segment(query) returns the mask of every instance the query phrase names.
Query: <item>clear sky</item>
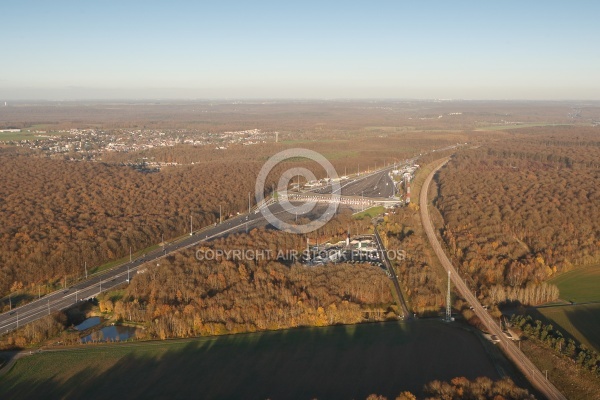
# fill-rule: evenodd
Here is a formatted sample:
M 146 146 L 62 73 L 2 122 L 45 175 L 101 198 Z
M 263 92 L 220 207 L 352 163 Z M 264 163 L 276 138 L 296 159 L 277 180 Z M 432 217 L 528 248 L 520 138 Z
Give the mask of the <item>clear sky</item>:
M 147 98 L 435 98 L 493 99 L 600 99 L 600 1 L 399 1 L 200 1 L 99 1 L 1 0 L 0 5 L 1 25 L 0 99 Z

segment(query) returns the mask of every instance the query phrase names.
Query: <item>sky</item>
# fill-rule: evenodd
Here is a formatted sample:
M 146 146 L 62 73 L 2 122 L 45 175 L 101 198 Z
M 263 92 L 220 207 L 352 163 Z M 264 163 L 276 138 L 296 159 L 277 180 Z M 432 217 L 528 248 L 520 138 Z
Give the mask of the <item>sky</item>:
M 278 1 L 57 1 L 1 0 L 0 5 L 1 25 L 0 100 L 38 99 L 53 100 L 82 99 L 207 99 L 229 98 L 252 99 L 278 98 L 323 99 L 353 98 L 442 99 L 576 99 L 581 100 L 600 99 L 600 23 L 600 1 L 298 1 L 294 2 Z

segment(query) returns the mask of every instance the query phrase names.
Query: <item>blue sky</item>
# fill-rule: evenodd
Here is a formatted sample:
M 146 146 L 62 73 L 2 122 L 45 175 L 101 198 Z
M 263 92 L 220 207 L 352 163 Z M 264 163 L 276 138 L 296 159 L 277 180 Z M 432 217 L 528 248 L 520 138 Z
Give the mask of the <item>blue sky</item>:
M 598 99 L 600 95 L 600 23 L 600 3 L 593 1 L 558 2 L 548 1 L 417 1 L 329 2 L 203 1 L 197 2 L 151 1 L 52 1 L 3 0 L 0 4 L 1 26 L 0 99 L 135 98 L 456 98 L 479 99 Z

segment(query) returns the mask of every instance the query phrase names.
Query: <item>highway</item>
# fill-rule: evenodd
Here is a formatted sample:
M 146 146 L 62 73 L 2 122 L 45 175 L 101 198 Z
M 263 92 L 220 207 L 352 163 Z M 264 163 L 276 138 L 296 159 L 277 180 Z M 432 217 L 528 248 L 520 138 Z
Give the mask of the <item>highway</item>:
M 207 227 L 195 232 L 190 236 L 165 245 L 131 261 L 94 275 L 67 288 L 50 293 L 27 304 L 22 305 L 0 315 L 0 334 L 4 334 L 59 310 L 67 309 L 77 303 L 96 296 L 100 293 L 119 285 L 126 284 L 140 269 L 151 268 L 159 264 L 161 259 L 175 252 L 221 236 L 254 228 L 269 225 L 261 212 L 254 210 L 247 214 L 242 214 L 224 221 L 219 224 Z M 386 195 L 391 196 L 393 192 L 393 183 L 387 174 L 394 166 L 389 166 L 380 170 L 346 181 L 342 187 L 342 194 L 351 196 L 380 197 Z M 281 219 L 290 221 L 296 217 L 284 211 L 280 204 L 275 203 L 268 206 L 271 212 Z M 319 205 L 303 218 L 309 218 L 318 217 L 325 207 Z M 404 163 L 414 162 L 414 160 L 408 160 Z
M 4 334 L 59 310 L 64 310 L 79 302 L 95 297 L 100 293 L 119 285 L 126 284 L 140 269 L 151 268 L 159 264 L 161 259 L 177 251 L 194 246 L 203 241 L 208 241 L 218 237 L 237 232 L 241 232 L 258 227 L 267 226 L 268 223 L 260 211 L 253 210 L 248 214 L 242 214 L 224 221 L 217 225 L 206 227 L 180 240 L 165 245 L 129 262 L 123 264 L 90 277 L 67 288 L 53 292 L 22 306 L 16 307 L 11 311 L 0 314 L 0 334 Z M 280 219 L 290 221 L 296 217 L 284 211 L 280 204 L 275 203 L 268 206 L 271 212 Z M 308 214 L 302 216 L 305 218 L 317 218 L 326 206 L 318 205 Z M 368 182 L 374 181 L 379 182 L 386 174 L 380 175 L 382 171 L 368 176 Z
M 450 261 L 444 252 L 442 247 L 435 234 L 434 228 L 430 218 L 428 207 L 428 189 L 435 173 L 447 163 L 448 159 L 430 173 L 423 184 L 420 196 L 420 208 L 422 223 L 428 238 L 436 254 L 444 268 L 451 273 L 451 280 L 456 289 L 467 302 L 472 306 L 475 313 L 479 318 L 490 334 L 495 335 L 499 338 L 501 346 L 505 353 L 521 371 L 534 387 L 540 391 L 543 395 L 549 399 L 566 399 L 558 389 L 549 381 L 545 377 L 538 369 L 521 351 L 512 340 L 508 339 L 503 333 L 499 325 L 483 307 L 476 298 L 459 275 Z
M 389 173 L 394 167 L 389 167 L 379 171 L 368 175 L 361 179 L 358 179 L 342 187 L 341 192 L 342 196 L 354 196 L 377 197 L 392 197 L 395 193 L 393 180 L 389 177 Z
M 177 251 L 196 245 L 201 242 L 213 239 L 217 237 L 236 232 L 240 232 L 260 226 L 266 226 L 267 222 L 261 213 L 253 213 L 240 215 L 225 221 L 218 225 L 205 228 L 179 241 L 165 245 L 164 249 L 160 248 L 146 254 L 136 259 L 91 277 L 68 288 L 51 293 L 24 305 L 14 308 L 10 311 L 0 314 L 0 334 L 3 334 L 36 320 L 55 311 L 66 309 L 81 301 L 94 297 L 102 292 L 126 283 L 141 269 L 150 268 L 160 263 L 161 259 Z M 283 218 L 291 218 L 278 203 L 269 206 L 272 213 Z M 317 214 L 320 210 L 316 208 L 313 213 Z
M 385 197 L 391 197 L 396 194 L 393 181 L 389 176 L 389 172 L 396 167 L 392 165 L 376 171 L 362 175 L 355 179 L 342 181 L 340 183 L 342 196 Z M 308 191 L 320 194 L 326 194 L 331 193 L 331 185 L 319 187 Z M 403 164 L 413 163 L 415 159 L 404 161 Z

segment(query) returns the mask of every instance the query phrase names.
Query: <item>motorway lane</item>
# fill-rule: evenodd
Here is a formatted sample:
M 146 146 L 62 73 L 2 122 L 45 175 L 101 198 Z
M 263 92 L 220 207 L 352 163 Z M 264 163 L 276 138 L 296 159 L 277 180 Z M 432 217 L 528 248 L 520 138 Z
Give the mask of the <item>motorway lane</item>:
M 101 292 L 126 283 L 135 275 L 142 266 L 147 267 L 160 263 L 160 259 L 176 251 L 228 234 L 267 225 L 267 222 L 260 212 L 253 211 L 249 214 L 240 215 L 225 221 L 218 225 L 205 228 L 177 242 L 172 243 L 148 253 L 139 258 L 99 274 L 65 289 L 59 290 L 44 296 L 29 303 L 15 308 L 11 311 L 0 314 L 0 334 L 4 334 L 28 323 L 36 320 L 52 312 L 69 308 L 77 302 L 94 297 Z M 282 209 L 281 205 L 276 203 L 269 206 L 272 214 L 290 219 L 292 217 Z
M 362 175 L 361 177 L 340 181 L 341 195 L 346 196 L 361 196 L 363 191 L 366 197 L 391 197 L 393 194 L 393 189 L 388 186 L 393 183 L 387 174 L 395 167 L 393 166 L 389 166 L 377 171 Z M 332 187 L 330 183 L 328 185 L 303 192 L 304 193 L 330 194 L 332 191 Z M 373 188 L 381 181 L 381 186 L 377 189 Z M 387 191 L 381 191 L 386 186 Z M 389 196 L 385 194 L 389 192 Z
M 472 307 L 475 313 L 480 319 L 490 334 L 495 335 L 499 338 L 499 342 L 505 353 L 521 371 L 534 387 L 549 399 L 566 399 L 562 394 L 550 381 L 546 380 L 544 375 L 537 368 L 521 351 L 512 340 L 508 339 L 503 333 L 499 325 L 482 306 L 459 275 L 450 261 L 444 252 L 442 247 L 435 234 L 433 225 L 429 216 L 427 196 L 428 196 L 428 188 L 435 173 L 447 163 L 448 159 L 429 174 L 423 185 L 420 196 L 420 208 L 422 223 L 431 244 L 436 254 L 444 268 L 451 273 L 451 279 L 457 290 Z
M 354 196 L 375 197 L 379 198 L 384 197 L 391 197 L 393 194 L 393 182 L 389 177 L 389 173 L 394 167 L 389 167 L 352 182 L 343 186 L 341 191 L 343 196 Z
M 208 240 L 228 234 L 267 225 L 267 222 L 261 213 L 254 210 L 247 214 L 242 214 L 227 220 L 215 226 L 209 226 L 183 239 L 167 244 L 162 248 L 156 249 L 136 259 L 93 276 L 86 280 L 77 283 L 67 289 L 59 290 L 0 315 L 0 335 L 21 326 L 38 319 L 52 312 L 68 308 L 77 302 L 94 297 L 100 293 L 118 285 L 125 284 L 136 274 L 142 265 L 152 266 L 162 258 L 176 251 L 193 246 L 204 240 Z M 374 194 L 374 186 L 385 185 L 386 179 L 390 180 L 388 173 L 394 166 L 390 166 L 355 180 L 351 180 L 344 184 L 342 191 L 359 196 L 364 191 L 367 196 Z M 277 202 L 269 206 L 272 214 L 280 216 L 287 214 Z M 309 215 L 304 215 L 305 218 L 314 215 L 319 215 L 320 205 Z M 295 216 L 287 215 L 284 219 L 291 219 Z M 387 188 L 394 183 L 388 183 Z
M 94 297 L 102 292 L 126 283 L 141 269 L 150 268 L 159 263 L 161 259 L 177 251 L 194 246 L 203 241 L 208 241 L 232 233 L 241 232 L 262 226 L 267 226 L 268 223 L 260 211 L 253 210 L 248 214 L 243 214 L 224 221 L 219 225 L 206 227 L 185 238 L 166 244 L 164 248 L 158 248 L 136 259 L 95 275 L 68 288 L 59 290 L 44 296 L 29 303 L 15 308 L 11 311 L 0 314 L 0 335 L 8 332 L 56 311 L 69 308 L 78 302 Z M 296 217 L 286 212 L 278 202 L 268 206 L 272 214 L 285 221 L 291 222 Z M 323 205 L 318 205 L 311 212 L 302 217 L 315 218 L 322 214 L 327 207 Z

